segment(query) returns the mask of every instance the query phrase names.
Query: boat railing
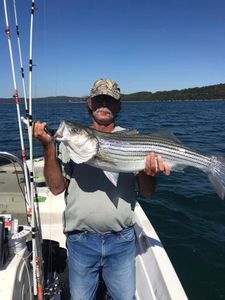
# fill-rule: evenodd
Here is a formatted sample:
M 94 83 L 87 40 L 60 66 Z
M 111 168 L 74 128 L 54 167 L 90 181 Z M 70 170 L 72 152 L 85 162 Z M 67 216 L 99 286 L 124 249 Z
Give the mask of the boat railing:
M 24 181 L 24 166 L 22 160 L 15 155 L 7 152 L 0 152 L 0 268 L 5 267 L 5 262 L 9 261 L 8 258 L 16 252 L 20 251 L 25 245 L 27 236 L 30 232 L 30 227 L 28 223 L 27 199 Z

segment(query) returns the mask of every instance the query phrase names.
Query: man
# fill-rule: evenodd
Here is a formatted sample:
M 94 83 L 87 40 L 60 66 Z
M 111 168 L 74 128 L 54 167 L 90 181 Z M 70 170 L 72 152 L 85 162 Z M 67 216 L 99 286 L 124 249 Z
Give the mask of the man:
M 136 181 L 138 185 L 141 196 L 149 197 L 154 193 L 156 186 L 156 175 L 162 171 L 168 176 L 170 172 L 169 166 L 164 164 L 161 157 L 155 157 L 154 153 L 147 154 L 145 170 L 141 171 L 138 175 L 121 173 L 119 175 L 117 187 L 113 185 L 101 170 L 85 164 L 76 164 L 71 161 L 65 148 L 62 144 L 60 146 L 58 160 L 55 155 L 55 147 L 52 139 L 44 130 L 46 123 L 36 122 L 34 126 L 34 135 L 43 144 L 45 163 L 44 170 L 46 181 L 52 193 L 56 195 L 65 191 L 66 208 L 64 214 L 64 231 L 67 236 L 68 260 L 70 288 L 71 295 L 73 300 L 90 300 L 95 298 L 100 272 L 104 280 L 110 299 L 119 300 L 130 300 L 135 299 L 135 240 L 134 229 L 135 219 L 134 214 Z M 95 82 L 87 102 L 88 109 L 92 119 L 92 127 L 103 132 L 113 132 L 123 129 L 115 125 L 116 118 L 121 108 L 121 99 L 120 90 L 117 83 L 109 79 L 100 79 Z

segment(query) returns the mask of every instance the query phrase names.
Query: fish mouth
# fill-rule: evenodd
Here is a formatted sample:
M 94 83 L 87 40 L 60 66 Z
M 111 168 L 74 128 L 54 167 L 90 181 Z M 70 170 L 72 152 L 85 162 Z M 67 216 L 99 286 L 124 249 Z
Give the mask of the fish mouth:
M 60 134 L 56 132 L 54 136 L 54 138 L 58 139 L 62 139 L 63 138 L 62 134 Z
M 65 121 L 62 121 L 59 126 L 56 132 L 55 131 L 54 138 L 58 140 L 64 139 L 62 138 L 64 137 L 67 130 L 66 130 L 66 126 Z
M 54 139 L 58 140 L 59 141 L 63 139 L 63 137 L 62 133 L 60 133 L 56 131 L 55 136 L 54 134 Z

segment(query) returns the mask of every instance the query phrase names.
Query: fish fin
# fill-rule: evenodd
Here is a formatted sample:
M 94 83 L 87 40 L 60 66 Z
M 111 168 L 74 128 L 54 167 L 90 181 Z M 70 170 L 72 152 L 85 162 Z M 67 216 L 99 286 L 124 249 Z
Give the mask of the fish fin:
M 103 170 L 103 172 L 107 178 L 111 181 L 114 186 L 117 186 L 118 179 L 119 175 L 119 173 L 113 172 L 111 172 Z
M 170 170 L 173 171 L 177 172 L 184 173 L 184 168 L 185 170 L 186 165 L 178 164 L 170 162 L 169 161 Z
M 161 129 L 163 130 L 160 130 L 156 132 L 150 134 L 151 137 L 162 138 L 167 141 L 172 141 L 178 144 L 182 144 L 182 142 L 170 131 L 165 129 Z
M 110 133 L 114 134 L 114 133 L 118 134 L 122 133 L 123 135 L 124 133 L 127 134 L 125 133 L 130 134 L 137 134 L 140 132 L 136 129 L 131 128 L 133 129 L 125 128 L 118 126 L 116 127 L 115 127 L 113 131 Z
M 134 134 L 138 134 L 140 132 L 136 129 L 124 129 L 120 131 L 115 131 L 116 134 L 121 134 L 119 133 L 123 134 L 127 134 L 130 135 Z M 114 133 L 113 131 L 112 133 Z
M 208 172 L 208 176 L 211 183 L 216 192 L 221 199 L 224 200 L 225 196 L 225 158 L 212 157 L 212 159 L 210 167 Z

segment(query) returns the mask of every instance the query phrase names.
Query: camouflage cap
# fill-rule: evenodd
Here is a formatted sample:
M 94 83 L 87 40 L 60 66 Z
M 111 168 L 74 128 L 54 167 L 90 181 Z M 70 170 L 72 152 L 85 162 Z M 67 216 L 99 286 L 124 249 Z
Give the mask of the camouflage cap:
M 100 79 L 96 81 L 95 81 L 91 90 L 90 97 L 91 98 L 92 98 L 99 95 L 108 95 L 112 97 L 117 100 L 120 100 L 121 96 L 120 93 L 120 89 L 117 83 L 114 81 L 110 79 Z

